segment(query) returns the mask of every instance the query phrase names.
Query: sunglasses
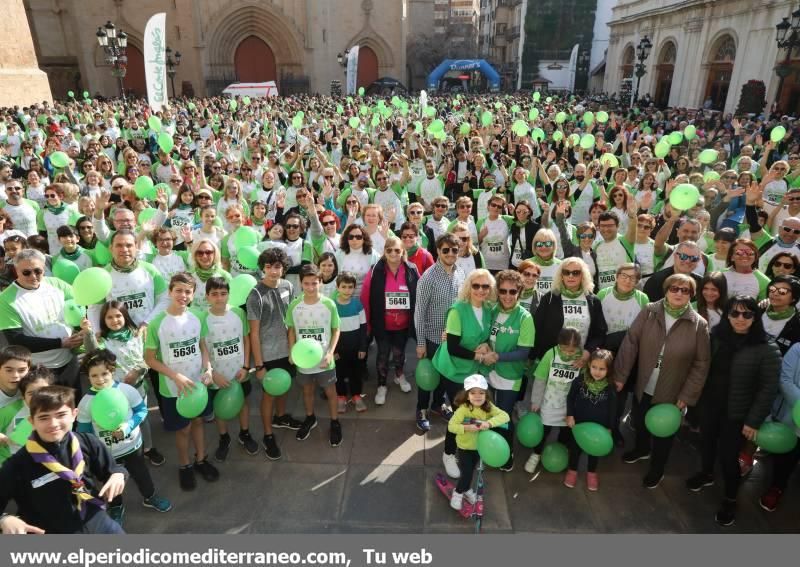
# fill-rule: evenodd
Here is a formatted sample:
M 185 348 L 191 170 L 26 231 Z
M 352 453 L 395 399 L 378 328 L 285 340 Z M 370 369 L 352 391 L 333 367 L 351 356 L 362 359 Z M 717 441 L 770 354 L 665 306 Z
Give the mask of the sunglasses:
M 407 211 L 409 215 L 418 216 L 423 214 L 423 211 L 415 210 L 411 211 Z
M 519 290 L 515 288 L 512 289 L 500 288 L 497 290 L 499 295 L 509 295 L 516 296 L 519 292 Z
M 51 193 L 44 196 L 47 198 L 56 198 L 59 196 L 55 193 Z
M 214 255 L 214 251 L 212 250 L 199 250 L 195 252 L 195 256 L 210 256 Z
M 206 195 L 199 195 L 197 198 L 199 199 L 197 200 L 206 199 L 210 200 L 211 198 L 210 196 Z
M 733 253 L 737 256 L 744 257 L 751 257 L 755 256 L 755 253 L 751 250 L 738 249 Z
M 577 277 L 582 275 L 582 270 L 578 269 L 579 270 L 562 270 L 562 276 L 565 277 Z
M 743 311 L 733 310 L 729 312 L 728 317 L 732 319 L 740 318 L 744 318 L 746 320 L 750 320 L 755 317 L 755 313 L 751 311 Z
M 472 205 L 470 204 L 464 204 L 466 205 L 461 205 L 457 208 L 462 209 L 471 209 L 472 207 Z
M 777 267 L 782 268 L 794 270 L 795 268 L 794 264 L 790 262 L 786 263 L 778 261 L 776 261 L 773 265 L 773 267 Z
M 440 203 L 433 206 L 436 208 L 439 209 L 445 209 L 449 206 L 446 204 Z
M 459 240 L 464 243 L 466 243 L 470 242 L 471 238 L 469 237 L 459 237 Z
M 782 230 L 787 233 L 792 233 L 796 235 L 800 235 L 800 229 L 793 229 L 789 227 L 784 227 L 786 226 L 782 227 Z
M 690 255 L 683 253 L 676 252 L 675 255 L 682 261 L 695 262 L 699 262 L 700 258 L 699 256 L 691 255 Z
M 285 225 L 286 230 L 293 229 L 295 230 L 300 229 L 300 225 L 298 224 L 289 224 Z
M 326 176 L 322 176 L 326 179 L 334 179 L 334 176 L 332 175 L 324 175 Z
M 471 289 L 475 291 L 481 290 L 482 291 L 488 291 L 492 288 L 490 284 L 484 284 L 472 283 L 471 285 Z
M 772 286 L 768 286 L 768 293 L 771 294 L 775 293 L 780 296 L 785 296 L 790 294 L 792 290 L 785 288 L 780 288 Z
M 540 276 L 539 272 L 529 272 L 527 271 L 522 274 L 525 277 L 533 278 L 537 278 Z
M 21 274 L 25 277 L 29 277 L 32 275 L 36 275 L 34 276 L 40 277 L 43 275 L 44 271 L 43 269 L 37 268 L 35 269 L 29 269 L 21 270 Z
M 179 179 L 170 179 L 170 183 L 181 183 L 182 181 L 182 180 L 178 178 Z
M 356 200 L 348 200 L 347 199 L 346 204 L 350 205 L 351 204 L 357 204 L 360 202 Z
M 453 253 L 454 254 L 458 253 L 458 248 L 456 247 L 442 247 L 440 250 L 440 254 L 449 254 Z
M 497 203 L 489 203 L 488 207 L 491 208 L 495 208 L 499 209 L 502 208 L 502 205 Z
M 335 226 L 337 221 L 333 220 L 332 221 L 328 221 L 322 222 L 322 225 L 325 226 Z
M 364 238 L 362 234 L 351 234 L 349 235 L 348 236 L 348 240 L 363 240 L 363 238 Z
M 92 230 L 93 226 L 91 225 L 85 225 L 83 226 L 79 226 L 78 229 L 79 230 L 83 231 L 88 230 Z
M 579 238 L 583 240 L 584 239 L 594 239 L 595 237 L 595 235 L 590 233 L 579 234 Z
M 668 288 L 668 292 L 675 293 L 679 293 L 685 295 L 691 295 L 691 289 L 687 287 L 677 286 L 678 285 L 673 285 Z
M 551 248 L 553 247 L 555 243 L 551 241 L 543 241 L 539 242 L 536 242 L 535 245 L 536 248 Z
M 384 251 L 386 253 L 395 253 L 399 254 L 403 251 L 399 248 L 385 248 Z

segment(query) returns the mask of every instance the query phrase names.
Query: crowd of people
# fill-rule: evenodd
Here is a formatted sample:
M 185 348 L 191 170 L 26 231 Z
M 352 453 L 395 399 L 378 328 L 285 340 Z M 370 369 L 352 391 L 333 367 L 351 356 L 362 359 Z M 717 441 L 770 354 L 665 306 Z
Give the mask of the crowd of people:
M 0 518 L 2 532 L 120 532 L 123 482 L 132 476 L 145 506 L 166 513 L 173 505 L 156 487 L 165 458 L 153 444 L 154 426 L 175 433 L 180 488 L 216 481 L 233 445 L 276 461 L 282 454 L 273 429 L 288 428 L 303 442 L 321 422 L 314 414 L 318 389 L 323 391 L 330 446 L 337 447 L 348 433 L 337 417 L 349 411 L 372 412 L 404 395 L 417 396 L 416 413 L 408 418 L 424 434 L 434 419 L 449 420 L 442 456 L 446 474 L 459 481 L 450 504 L 457 509 L 475 497 L 470 488 L 478 432 L 494 426 L 514 450 L 500 470 L 537 474 L 545 445 L 556 438 L 570 447 L 565 487 L 576 487 L 581 451 L 570 430 L 582 421 L 601 423 L 622 447 L 626 427 L 635 433 L 620 457 L 627 463 L 647 460 L 642 483 L 652 490 L 663 480 L 675 436 L 651 436 L 644 417 L 654 404 L 675 404 L 685 415 L 685 429 L 699 438 L 699 472 L 685 483 L 695 493 L 715 483 L 718 462 L 725 493 L 715 517 L 722 526 L 735 523 L 739 482 L 754 465 L 756 431 L 768 420 L 794 426 L 791 413 L 800 395 L 800 125 L 786 117 L 738 117 L 702 110 L 620 107 L 615 101 L 540 93 L 434 97 L 295 97 L 178 99 L 154 113 L 144 100 L 73 100 L 2 110 L 0 123 L 0 329 L 8 345 L 0 354 L 0 507 L 15 499 L 18 511 Z M 65 319 L 75 273 L 93 267 L 106 269 L 113 283 L 105 301 L 91 306 L 78 326 Z M 800 458 L 800 446 L 772 456 L 772 471 L 759 502 L 763 510 L 775 511 Z M 106 388 L 119 388 L 130 405 L 126 421 L 111 432 L 95 421 L 90 405 Z M 213 400 L 238 381 L 245 396 L 260 395 L 260 425 L 253 426 L 247 403 L 230 421 L 213 415 Z M 259 391 L 267 373 L 287 371 L 302 390 L 305 416 L 289 415 L 286 396 Z M 514 423 L 530 411 L 540 414 L 546 436 L 529 454 L 514 441 Z M 409 340 L 442 377 L 435 390 L 416 388 L 406 355 Z M 209 401 L 201 416 L 188 419 L 177 402 L 200 382 L 209 387 Z M 322 360 L 312 368 L 297 368 L 291 354 L 297 341 L 311 338 L 322 346 Z M 672 205 L 670 195 L 681 184 L 695 185 L 701 198 L 683 211 Z M 246 273 L 258 281 L 241 305 L 230 305 L 232 281 Z M 586 488 L 599 490 L 602 459 L 588 457 Z M 257 258 L 236 237 L 243 226 L 258 231 Z M 203 428 L 214 426 L 219 437 L 215 447 L 206 447 Z M 366 380 L 377 382 L 375 397 L 363 394 Z M 367 357 L 376 356 L 376 376 L 368 376 Z M 148 412 L 148 395 L 159 413 Z

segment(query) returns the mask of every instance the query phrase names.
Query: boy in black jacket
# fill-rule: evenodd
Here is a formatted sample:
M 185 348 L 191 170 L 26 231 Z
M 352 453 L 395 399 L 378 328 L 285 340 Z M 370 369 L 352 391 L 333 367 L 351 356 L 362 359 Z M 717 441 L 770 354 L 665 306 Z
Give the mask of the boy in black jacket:
M 18 511 L 16 516 L 5 514 L 0 518 L 0 528 L 3 534 L 48 533 L 124 533 L 120 526 L 105 513 L 105 502 L 110 502 L 123 491 L 127 476 L 126 470 L 115 462 L 110 452 L 98 438 L 91 434 L 73 433 L 72 428 L 77 415 L 73 389 L 61 386 L 49 386 L 36 391 L 29 404 L 31 421 L 34 431 L 25 446 L 5 462 L 0 470 L 0 510 L 5 510 L 9 500 L 16 500 Z

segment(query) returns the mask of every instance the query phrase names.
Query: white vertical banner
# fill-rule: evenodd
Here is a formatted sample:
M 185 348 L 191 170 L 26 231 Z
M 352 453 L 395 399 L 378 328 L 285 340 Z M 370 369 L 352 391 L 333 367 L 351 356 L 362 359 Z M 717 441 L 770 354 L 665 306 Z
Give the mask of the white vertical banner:
M 166 105 L 168 100 L 166 64 L 165 52 L 166 48 L 166 37 L 165 28 L 166 12 L 154 14 L 147 22 L 143 39 L 145 71 L 148 101 L 149 105 L 154 112 L 161 110 L 162 106 Z
M 571 52 L 569 63 L 569 91 L 574 92 L 575 88 L 577 68 L 577 60 L 579 49 L 579 44 L 575 44 Z
M 347 60 L 346 75 L 346 95 L 352 95 L 356 93 L 357 87 L 358 59 L 359 47 L 360 46 L 356 45 L 349 49 Z

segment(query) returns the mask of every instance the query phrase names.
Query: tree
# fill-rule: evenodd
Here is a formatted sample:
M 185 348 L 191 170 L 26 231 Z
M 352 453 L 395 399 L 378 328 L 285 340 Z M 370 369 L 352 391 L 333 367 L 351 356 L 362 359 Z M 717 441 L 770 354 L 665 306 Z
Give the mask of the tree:
M 766 90 L 765 85 L 762 81 L 754 80 L 750 80 L 742 86 L 739 102 L 736 112 L 737 115 L 752 114 L 760 114 L 764 109 L 767 102 L 765 98 Z

